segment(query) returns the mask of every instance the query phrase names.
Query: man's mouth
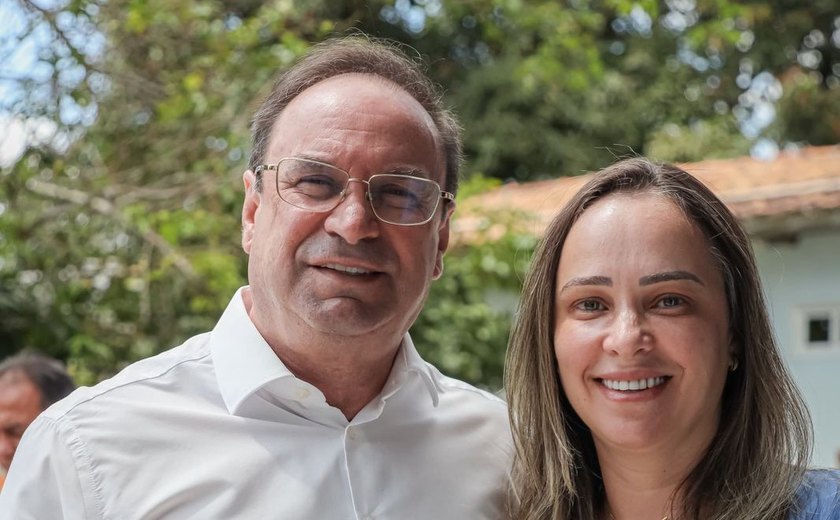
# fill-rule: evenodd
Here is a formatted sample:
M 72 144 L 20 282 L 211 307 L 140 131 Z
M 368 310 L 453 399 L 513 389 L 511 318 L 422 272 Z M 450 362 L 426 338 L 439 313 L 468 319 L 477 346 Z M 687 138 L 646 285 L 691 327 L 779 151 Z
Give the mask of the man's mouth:
M 375 272 L 360 268 L 356 267 L 342 265 L 338 264 L 331 263 L 320 266 L 320 267 L 333 270 L 352 275 L 364 275 L 375 274 Z

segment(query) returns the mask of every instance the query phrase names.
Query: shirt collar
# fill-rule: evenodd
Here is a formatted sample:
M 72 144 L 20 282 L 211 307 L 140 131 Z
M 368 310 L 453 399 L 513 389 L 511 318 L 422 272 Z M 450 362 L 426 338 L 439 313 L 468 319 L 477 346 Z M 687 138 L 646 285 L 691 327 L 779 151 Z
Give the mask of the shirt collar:
M 420 378 L 429 394 L 433 406 L 437 407 L 439 400 L 439 395 L 442 390 L 436 370 L 423 360 L 417 351 L 409 334 L 405 333 L 401 348 L 396 357 L 389 380 L 395 381 L 395 383 L 393 391 L 385 393 L 382 398 L 387 398 L 401 386 L 405 377 L 410 374 L 415 374 Z
M 236 292 L 213 330 L 210 340 L 210 347 L 213 363 L 221 394 L 230 413 L 234 414 L 240 405 L 253 393 L 271 381 L 294 376 L 273 351 L 250 320 L 244 305 L 242 294 L 246 287 L 242 287 Z
M 229 412 L 234 415 L 244 401 L 265 385 L 281 378 L 296 378 L 270 347 L 250 320 L 244 305 L 242 294 L 247 286 L 237 290 L 212 332 L 210 340 L 210 349 L 221 395 Z M 438 405 L 441 388 L 436 371 L 421 358 L 414 345 L 410 335 L 406 332 L 381 398 L 386 399 L 400 388 L 410 374 L 416 374 L 422 381 L 434 406 Z

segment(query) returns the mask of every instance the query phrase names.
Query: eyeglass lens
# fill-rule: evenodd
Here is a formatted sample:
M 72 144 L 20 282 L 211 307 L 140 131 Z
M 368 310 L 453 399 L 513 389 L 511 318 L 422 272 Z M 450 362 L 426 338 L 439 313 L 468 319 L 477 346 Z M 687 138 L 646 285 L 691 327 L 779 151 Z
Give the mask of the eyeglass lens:
M 440 189 L 437 183 L 427 179 L 399 174 L 376 174 L 366 181 L 371 206 L 377 218 L 386 222 L 398 224 L 414 224 L 426 222 L 434 213 L 440 198 Z M 337 168 L 324 163 L 300 159 L 282 159 L 277 167 L 277 185 L 278 195 L 289 204 L 312 211 L 325 212 L 334 209 L 341 201 L 343 193 L 351 180 L 347 173 Z M 352 181 L 365 182 L 354 178 Z

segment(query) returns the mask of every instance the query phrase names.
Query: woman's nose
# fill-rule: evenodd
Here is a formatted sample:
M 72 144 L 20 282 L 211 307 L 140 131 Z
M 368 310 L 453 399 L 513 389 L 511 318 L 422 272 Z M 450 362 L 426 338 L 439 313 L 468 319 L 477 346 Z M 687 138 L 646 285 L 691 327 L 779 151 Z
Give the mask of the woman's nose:
M 645 328 L 644 318 L 636 310 L 628 309 L 622 311 L 616 315 L 603 342 L 603 348 L 617 355 L 626 356 L 633 356 L 640 352 L 645 352 L 650 350 L 652 346 L 652 335 Z

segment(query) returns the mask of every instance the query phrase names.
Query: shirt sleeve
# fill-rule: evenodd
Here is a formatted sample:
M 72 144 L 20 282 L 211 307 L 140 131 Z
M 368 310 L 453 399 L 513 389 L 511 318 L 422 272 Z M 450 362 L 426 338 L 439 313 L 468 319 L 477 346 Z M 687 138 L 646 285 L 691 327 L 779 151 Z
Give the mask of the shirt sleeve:
M 15 454 L 0 496 L 0 520 L 79 520 L 103 518 L 96 496 L 91 466 L 79 439 L 68 433 L 52 419 L 41 416 L 27 428 Z

